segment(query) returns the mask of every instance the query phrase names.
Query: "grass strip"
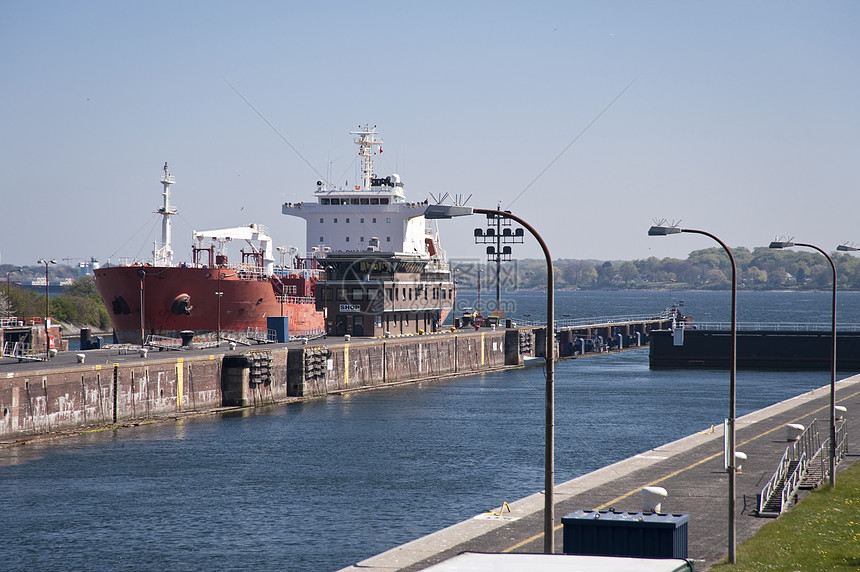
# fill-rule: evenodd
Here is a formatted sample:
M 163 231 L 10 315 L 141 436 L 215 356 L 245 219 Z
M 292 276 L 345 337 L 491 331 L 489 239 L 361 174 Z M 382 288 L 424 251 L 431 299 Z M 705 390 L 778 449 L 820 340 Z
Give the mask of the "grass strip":
M 835 490 L 827 484 L 810 493 L 797 505 L 760 529 L 755 535 L 738 546 L 735 565 L 722 563 L 710 568 L 715 572 L 775 571 L 804 572 L 818 572 L 828 570 L 860 570 L 860 462 L 856 462 L 845 471 L 837 474 Z

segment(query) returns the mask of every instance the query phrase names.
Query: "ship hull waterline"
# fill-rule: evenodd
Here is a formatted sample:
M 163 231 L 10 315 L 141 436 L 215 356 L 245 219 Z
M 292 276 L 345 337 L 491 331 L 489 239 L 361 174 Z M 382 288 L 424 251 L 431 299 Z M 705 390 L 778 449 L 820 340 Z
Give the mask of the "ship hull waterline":
M 117 342 L 140 344 L 142 328 L 146 336 L 152 335 L 179 338 L 182 331 L 193 331 L 197 334 L 220 332 L 244 332 L 249 329 L 266 330 L 268 317 L 287 316 L 291 335 L 323 331 L 324 325 L 323 313 L 317 311 L 313 297 L 292 297 L 279 300 L 270 280 L 245 279 L 235 272 L 222 272 L 219 280 L 217 268 L 130 266 L 100 268 L 95 273 L 96 285 L 111 319 Z

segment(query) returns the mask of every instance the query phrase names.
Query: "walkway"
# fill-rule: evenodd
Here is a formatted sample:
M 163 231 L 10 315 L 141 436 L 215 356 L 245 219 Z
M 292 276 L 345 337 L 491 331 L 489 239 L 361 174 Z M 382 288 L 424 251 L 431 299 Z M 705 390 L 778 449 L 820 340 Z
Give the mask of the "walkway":
M 695 561 L 696 570 L 702 571 L 726 557 L 728 544 L 727 501 L 728 478 L 723 466 L 723 432 L 721 427 L 700 432 L 556 486 L 556 520 L 577 509 L 611 509 L 634 512 L 642 510 L 641 488 L 648 485 L 664 487 L 670 494 L 661 507 L 664 512 L 689 514 L 688 536 L 689 557 Z M 517 552 L 538 553 L 543 551 L 543 495 L 539 493 L 510 504 L 511 512 L 481 515 L 393 549 L 344 569 L 354 571 L 420 570 L 463 552 Z M 829 419 L 829 385 L 737 419 L 736 448 L 749 456 L 737 477 L 736 526 L 738 545 L 771 519 L 755 517 L 757 496 L 773 473 L 787 445 L 785 425 L 789 423 L 809 424 L 816 417 L 822 431 L 826 430 Z M 860 432 L 851 420 L 852 414 L 860 410 L 860 375 L 837 382 L 837 404 L 848 408 L 848 454 L 838 468 L 842 469 L 860 458 Z M 562 551 L 562 531 L 559 523 L 555 535 L 556 553 Z

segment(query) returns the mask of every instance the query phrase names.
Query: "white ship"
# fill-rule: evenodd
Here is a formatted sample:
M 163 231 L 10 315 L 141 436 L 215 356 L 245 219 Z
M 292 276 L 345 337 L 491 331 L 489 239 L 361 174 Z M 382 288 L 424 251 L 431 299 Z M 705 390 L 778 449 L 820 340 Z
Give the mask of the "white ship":
M 317 260 L 317 267 L 326 269 L 325 279 L 316 284 L 317 309 L 326 311 L 326 334 L 333 335 L 377 336 L 436 332 L 450 312 L 454 298 L 454 284 L 445 253 L 438 247 L 438 229 L 431 229 L 423 214 L 428 201 L 408 202 L 402 181 L 397 173 L 382 177 L 374 173 L 373 157 L 382 151 L 382 140 L 377 135 L 375 127 L 365 126 L 353 132 L 362 162 L 362 182 L 350 187 L 335 187 L 318 180 L 314 202 L 284 203 L 282 213 L 306 220 L 309 255 Z

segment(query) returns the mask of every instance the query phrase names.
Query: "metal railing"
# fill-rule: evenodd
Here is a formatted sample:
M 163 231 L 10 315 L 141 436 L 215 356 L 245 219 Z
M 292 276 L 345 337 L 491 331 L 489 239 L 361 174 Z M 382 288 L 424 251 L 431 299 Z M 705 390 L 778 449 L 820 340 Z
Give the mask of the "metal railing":
M 665 312 L 655 315 L 623 316 L 589 317 L 579 318 L 565 317 L 554 321 L 556 330 L 568 328 L 574 328 L 612 325 L 633 322 L 653 322 L 671 320 L 673 314 Z M 518 325 L 538 327 L 547 325 L 545 320 L 531 320 L 529 315 L 522 317 L 511 317 Z
M 847 428 L 847 420 L 843 420 L 837 427 L 836 436 L 836 461 L 837 465 L 848 453 Z
M 182 347 L 182 340 L 178 338 L 174 338 L 156 335 L 149 335 L 146 340 L 146 346 L 157 348 L 164 350 L 180 350 Z
M 817 420 L 813 419 L 796 441 L 787 447 L 774 474 L 762 490 L 759 499 L 758 516 L 777 516 L 786 508 L 801 486 L 817 487 L 829 474 L 829 459 L 828 455 L 830 438 L 821 441 L 817 426 Z M 781 484 L 782 486 L 779 511 L 766 511 L 765 507 L 775 494 Z M 847 428 L 844 421 L 837 431 L 837 442 L 842 449 L 847 451 Z M 805 482 L 807 475 L 813 471 L 816 475 L 816 482 Z M 791 463 L 796 461 L 796 465 L 790 473 L 788 469 Z M 837 452 L 837 459 L 841 458 Z
M 2 357 L 18 359 L 20 361 L 45 361 L 46 357 L 44 351 L 35 352 L 30 344 L 19 342 L 12 342 L 8 341 L 4 343 L 3 348 Z
M 759 495 L 758 514 L 761 516 L 775 515 L 772 512 L 765 511 L 765 507 L 778 488 L 784 481 L 788 472 L 789 466 L 792 460 L 792 452 L 793 446 L 788 446 L 780 460 L 776 470 Z
M 35 326 L 42 324 L 42 317 L 17 317 L 11 316 L 9 317 L 0 317 L 0 327 L 7 328 L 12 327 Z
M 807 332 L 811 331 L 815 332 L 828 333 L 832 332 L 832 324 L 828 323 L 790 322 L 739 322 L 736 327 L 740 331 L 756 331 Z M 712 331 L 731 331 L 731 322 L 696 322 L 691 324 L 680 323 L 675 327 Z M 860 324 L 842 324 L 837 326 L 837 332 L 860 332 Z

